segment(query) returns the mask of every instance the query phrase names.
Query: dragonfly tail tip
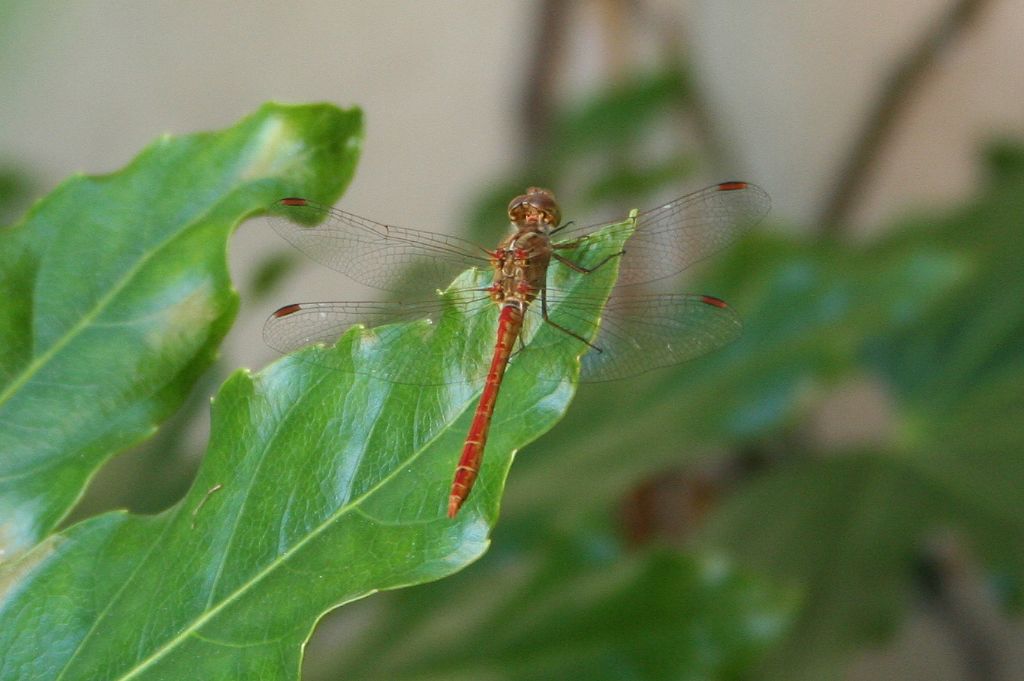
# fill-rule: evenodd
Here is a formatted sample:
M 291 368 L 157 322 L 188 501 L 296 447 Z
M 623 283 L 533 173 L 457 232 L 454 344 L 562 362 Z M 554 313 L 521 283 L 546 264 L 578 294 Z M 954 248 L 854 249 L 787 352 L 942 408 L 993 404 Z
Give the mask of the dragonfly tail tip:
M 448 519 L 454 519 L 458 512 L 462 504 L 462 499 L 455 495 L 450 495 L 447 513 Z

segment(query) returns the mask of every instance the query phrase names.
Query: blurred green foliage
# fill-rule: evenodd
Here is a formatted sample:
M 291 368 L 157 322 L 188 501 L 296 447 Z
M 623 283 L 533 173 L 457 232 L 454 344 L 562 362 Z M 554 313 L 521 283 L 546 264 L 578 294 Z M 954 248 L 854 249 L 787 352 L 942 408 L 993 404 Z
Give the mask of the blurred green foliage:
M 548 134 L 530 149 L 522 166 L 510 170 L 509 176 L 490 182 L 473 206 L 468 218 L 470 236 L 484 244 L 493 241 L 496 227 L 511 197 L 517 196 L 528 186 L 542 186 L 555 189 L 562 202 L 563 216 L 582 215 L 582 208 L 610 207 L 621 217 L 627 206 L 644 205 L 643 200 L 668 186 L 676 186 L 699 169 L 701 155 L 678 134 L 691 98 L 685 70 L 668 70 L 639 75 L 555 114 Z
M 797 599 L 739 572 L 720 559 L 687 556 L 662 547 L 624 555 L 614 536 L 572 534 L 563 536 L 548 531 L 545 539 L 531 542 L 531 548 L 495 546 L 485 562 L 498 564 L 496 571 L 486 570 L 492 581 L 453 579 L 394 594 L 385 615 L 387 625 L 378 627 L 332 662 L 353 678 L 378 679 L 424 678 L 435 679 L 617 679 L 742 678 L 762 652 L 784 632 Z
M 10 224 L 27 206 L 27 202 L 32 190 L 32 180 L 29 173 L 17 166 L 9 163 L 0 165 L 0 226 Z

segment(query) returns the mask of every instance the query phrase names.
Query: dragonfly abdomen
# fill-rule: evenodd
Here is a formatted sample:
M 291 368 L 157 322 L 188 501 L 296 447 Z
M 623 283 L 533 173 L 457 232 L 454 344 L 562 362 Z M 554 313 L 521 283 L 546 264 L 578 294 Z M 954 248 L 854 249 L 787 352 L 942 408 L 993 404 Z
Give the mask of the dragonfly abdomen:
M 469 494 L 478 474 L 486 443 L 487 437 L 497 398 L 508 361 L 523 324 L 523 305 L 518 301 L 510 301 L 503 305 L 499 317 L 497 339 L 490 367 L 472 423 L 469 430 L 450 490 L 448 509 L 448 517 L 453 519 Z

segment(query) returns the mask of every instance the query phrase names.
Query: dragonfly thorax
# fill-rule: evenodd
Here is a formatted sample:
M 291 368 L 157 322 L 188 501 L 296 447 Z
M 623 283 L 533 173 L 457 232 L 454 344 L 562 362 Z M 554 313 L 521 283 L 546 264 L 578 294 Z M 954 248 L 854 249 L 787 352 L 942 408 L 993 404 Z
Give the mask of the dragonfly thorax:
M 552 252 L 550 241 L 545 232 L 522 227 L 521 230 L 503 240 L 494 253 L 492 264 L 495 274 L 491 290 L 492 299 L 499 303 L 514 299 L 529 303 L 545 285 L 546 275 Z

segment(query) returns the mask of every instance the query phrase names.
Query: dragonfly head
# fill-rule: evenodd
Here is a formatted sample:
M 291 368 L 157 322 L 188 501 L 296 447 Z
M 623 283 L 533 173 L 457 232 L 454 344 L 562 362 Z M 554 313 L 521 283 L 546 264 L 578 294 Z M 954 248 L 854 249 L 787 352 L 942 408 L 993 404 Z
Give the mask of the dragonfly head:
M 515 198 L 509 203 L 508 214 L 513 224 L 520 229 L 527 227 L 538 226 L 546 231 L 555 227 L 559 224 L 561 216 L 559 207 L 552 192 L 549 190 L 537 187 L 531 187 L 526 190 L 526 193 Z

